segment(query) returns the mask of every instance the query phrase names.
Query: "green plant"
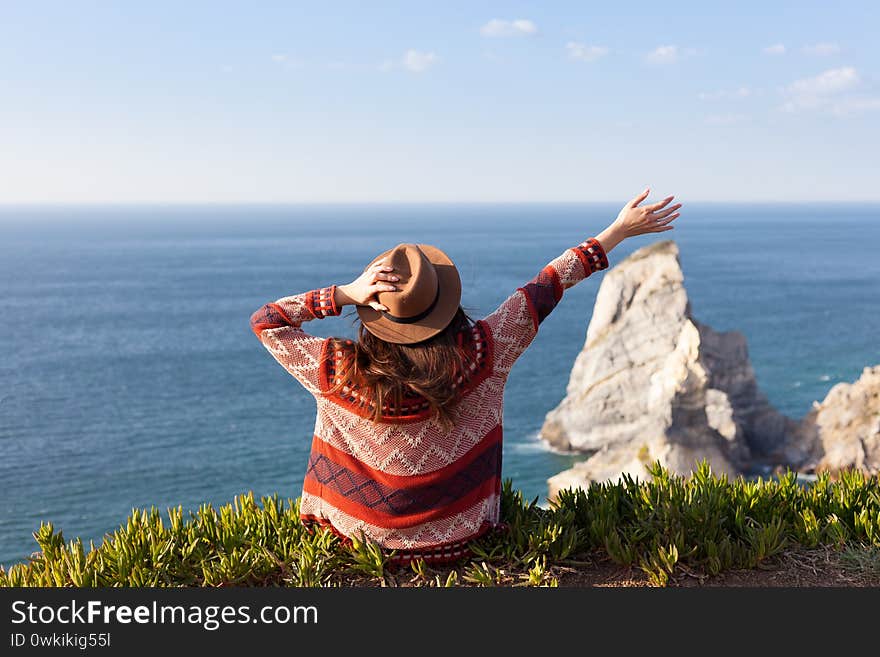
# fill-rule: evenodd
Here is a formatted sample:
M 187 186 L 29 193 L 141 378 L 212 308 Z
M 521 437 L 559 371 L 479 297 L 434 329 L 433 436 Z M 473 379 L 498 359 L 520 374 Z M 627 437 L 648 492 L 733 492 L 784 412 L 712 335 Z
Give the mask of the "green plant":
M 480 562 L 474 562 L 469 565 L 465 571 L 464 580 L 480 586 L 488 587 L 496 585 L 497 573 L 498 571 L 484 561 Z
M 505 480 L 501 493 L 501 518 L 507 529 L 489 533 L 471 543 L 472 557 L 443 575 L 432 573 L 422 560 L 411 564 L 416 583 L 436 586 L 512 584 L 552 585 L 558 582 L 559 567 L 567 563 L 611 559 L 622 566 L 640 566 L 657 586 L 667 584 L 680 568 L 711 574 L 734 568 L 753 568 L 789 548 L 821 546 L 873 556 L 880 548 L 880 479 L 850 470 L 833 480 L 825 473 L 810 485 L 800 486 L 793 472 L 768 480 L 716 477 L 704 462 L 688 477 L 674 476 L 656 463 L 649 467 L 651 478 L 641 482 L 624 475 L 619 482 L 592 483 L 587 489 L 562 490 L 550 508 L 539 508 L 536 499 L 529 502 Z M 328 531 L 307 529 L 299 520 L 298 501 L 265 495 L 257 502 L 249 492 L 218 508 L 205 504 L 186 516 L 180 507 L 168 509 L 166 518 L 156 508 L 134 509 L 119 528 L 106 535 L 98 545 L 84 546 L 80 538 L 69 541 L 50 523 L 42 524 L 33 534 L 40 551 L 24 562 L 0 570 L 0 586 L 333 586 L 354 583 L 387 583 L 392 553 L 361 537 L 346 543 Z
M 674 572 L 679 556 L 677 547 L 673 545 L 666 547 L 659 546 L 642 559 L 640 566 L 648 575 L 651 582 L 660 587 L 666 586 L 670 577 Z
M 350 553 L 353 558 L 352 569 L 380 580 L 384 580 L 386 565 L 393 553 L 385 553 L 379 545 L 365 537 L 361 535 L 361 538 L 352 538 L 350 549 Z

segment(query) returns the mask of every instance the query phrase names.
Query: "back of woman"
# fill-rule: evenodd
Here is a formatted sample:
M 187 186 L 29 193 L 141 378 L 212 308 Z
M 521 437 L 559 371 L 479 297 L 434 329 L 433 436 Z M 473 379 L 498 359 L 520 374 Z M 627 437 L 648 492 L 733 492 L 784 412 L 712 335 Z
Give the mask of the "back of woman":
M 503 430 L 502 425 L 504 387 L 513 364 L 535 337 L 540 325 L 562 298 L 563 291 L 608 265 L 607 253 L 622 240 L 632 235 L 669 230 L 681 204 L 662 210 L 671 200 L 639 207 L 648 190 L 625 206 L 616 220 L 603 232 L 568 249 L 541 269 L 532 280 L 512 292 L 493 313 L 475 322 L 460 308 L 461 282 L 453 262 L 439 248 L 423 244 L 401 244 L 377 256 L 355 281 L 287 296 L 261 307 L 251 317 L 251 327 L 272 356 L 317 399 L 317 415 L 299 511 L 304 522 L 328 528 L 345 538 L 365 537 L 397 552 L 395 560 L 451 561 L 469 553 L 468 542 L 499 525 Z M 345 305 L 355 305 L 361 321 L 357 340 L 314 337 L 303 331 L 303 322 L 339 315 Z

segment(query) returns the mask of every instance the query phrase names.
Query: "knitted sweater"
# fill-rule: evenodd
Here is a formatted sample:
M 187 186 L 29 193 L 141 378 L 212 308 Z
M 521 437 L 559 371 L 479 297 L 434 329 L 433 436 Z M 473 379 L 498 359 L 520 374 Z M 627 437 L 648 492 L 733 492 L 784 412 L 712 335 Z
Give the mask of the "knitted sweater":
M 444 430 L 436 421 L 425 400 L 416 395 L 406 397 L 398 409 L 383 406 L 382 422 L 372 421 L 372 404 L 359 396 L 357 383 L 349 381 L 339 392 L 329 393 L 351 341 L 315 337 L 302 330 L 303 322 L 339 315 L 332 286 L 284 297 L 261 307 L 251 317 L 252 329 L 273 357 L 317 399 L 317 415 L 300 505 L 302 522 L 324 525 L 344 537 L 368 538 L 396 552 L 397 561 L 422 557 L 430 561 L 452 560 L 466 553 L 468 541 L 499 525 L 502 452 L 502 409 L 504 388 L 512 365 L 534 339 L 540 324 L 562 298 L 563 291 L 595 272 L 609 267 L 607 257 L 598 240 L 591 238 L 559 255 L 525 285 L 517 289 L 493 312 L 472 326 L 473 348 L 466 375 L 458 378 L 462 388 L 453 430 Z

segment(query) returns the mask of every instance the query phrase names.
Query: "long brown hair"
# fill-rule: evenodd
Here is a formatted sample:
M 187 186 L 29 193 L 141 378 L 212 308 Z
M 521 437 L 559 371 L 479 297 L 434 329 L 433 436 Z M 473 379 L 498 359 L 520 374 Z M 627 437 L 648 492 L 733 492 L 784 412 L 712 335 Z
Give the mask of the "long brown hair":
M 405 395 L 418 394 L 425 399 L 443 427 L 449 430 L 455 423 L 455 406 L 463 386 L 457 378 L 466 376 L 473 338 L 472 331 L 473 321 L 461 307 L 444 330 L 426 341 L 413 344 L 398 344 L 383 340 L 370 333 L 362 323 L 358 331 L 358 340 L 347 350 L 348 356 L 337 375 L 339 381 L 328 392 L 335 393 L 352 381 L 359 386 L 359 391 L 373 407 L 372 420 L 379 422 L 383 417 L 383 408 L 400 408 Z

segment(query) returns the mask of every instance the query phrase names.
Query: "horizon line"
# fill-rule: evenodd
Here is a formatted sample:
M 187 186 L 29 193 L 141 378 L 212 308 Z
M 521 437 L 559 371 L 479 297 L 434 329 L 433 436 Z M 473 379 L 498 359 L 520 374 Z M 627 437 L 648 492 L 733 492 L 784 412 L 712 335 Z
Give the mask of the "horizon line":
M 464 205 L 616 205 L 626 201 L 614 200 L 453 200 L 396 200 L 332 201 L 328 200 L 312 201 L 263 201 L 245 200 L 223 201 L 198 200 L 172 201 L 141 200 L 121 201 L 98 200 L 94 201 L 0 201 L 0 208 L 45 207 L 85 207 L 152 206 L 341 206 L 392 205 L 437 205 L 441 206 Z M 685 201 L 689 203 L 710 204 L 781 204 L 792 205 L 825 204 L 880 204 L 880 198 L 875 199 L 825 199 L 803 200 L 769 199 L 695 199 Z M 679 202 L 682 197 L 674 196 Z

